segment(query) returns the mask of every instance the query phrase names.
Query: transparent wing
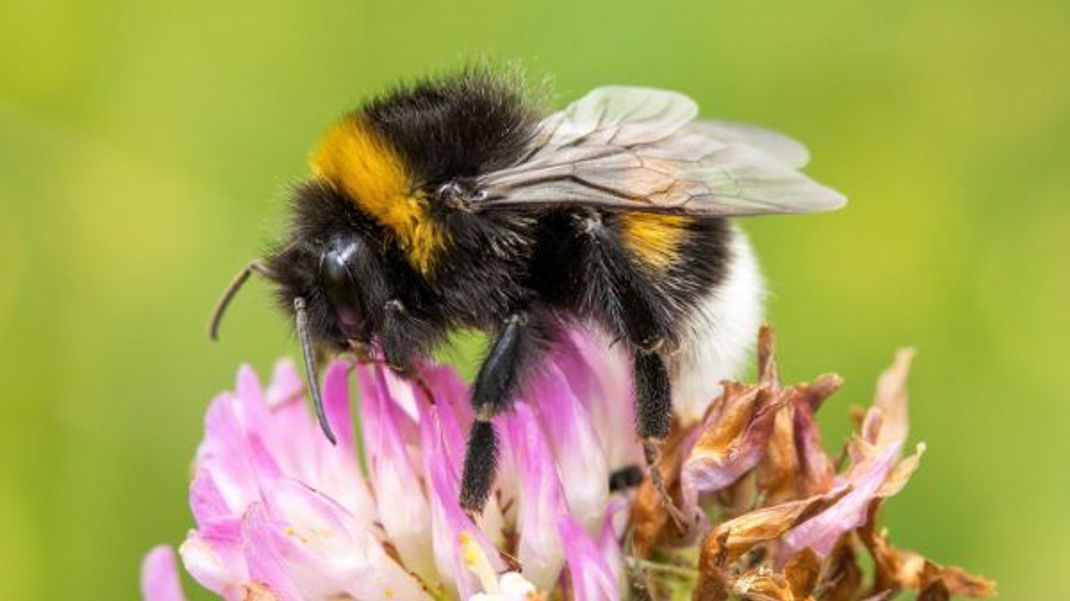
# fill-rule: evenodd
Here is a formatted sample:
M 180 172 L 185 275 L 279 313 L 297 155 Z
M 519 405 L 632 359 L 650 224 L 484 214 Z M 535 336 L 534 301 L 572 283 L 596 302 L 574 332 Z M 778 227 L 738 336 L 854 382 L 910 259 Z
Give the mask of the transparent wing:
M 509 207 L 558 204 L 584 204 L 632 209 L 726 216 L 824 211 L 841 207 L 846 200 L 838 193 L 816 183 L 795 169 L 809 158 L 804 147 L 786 136 L 751 126 L 715 121 L 694 121 L 698 108 L 690 98 L 674 92 L 643 88 L 611 87 L 596 89 L 563 110 L 544 119 L 530 156 L 516 166 L 488 174 L 476 181 L 483 194 L 475 208 Z
M 695 119 L 698 113 L 698 106 L 685 95 L 670 91 L 647 88 L 614 86 L 608 86 L 595 89 L 563 110 L 549 116 L 539 125 L 544 134 L 543 147 L 536 156 L 551 152 L 556 148 L 594 144 L 609 144 L 623 146 L 654 143 L 671 134 Z
M 798 169 L 804 167 L 809 161 L 809 152 L 804 145 L 790 137 L 781 133 L 749 124 L 718 120 L 701 119 L 689 125 L 690 130 L 728 144 L 748 146 L 759 151 L 789 167 Z

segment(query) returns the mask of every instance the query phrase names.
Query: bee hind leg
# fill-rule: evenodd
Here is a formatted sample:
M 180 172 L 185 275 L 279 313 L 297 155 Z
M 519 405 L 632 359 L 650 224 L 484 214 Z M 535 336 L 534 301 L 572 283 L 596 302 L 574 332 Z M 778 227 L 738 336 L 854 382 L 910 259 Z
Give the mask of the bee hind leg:
M 637 409 L 636 422 L 638 433 L 642 438 L 666 439 L 671 428 L 672 408 L 671 393 L 669 375 L 663 359 L 657 352 L 640 348 L 635 351 L 634 362 L 634 372 Z
M 652 484 L 669 516 L 679 531 L 688 532 L 690 521 L 676 505 L 671 496 L 658 464 L 660 457 L 660 444 L 668 436 L 671 424 L 672 411 L 669 375 L 663 360 L 656 351 L 640 348 L 636 351 L 634 364 L 635 376 L 637 433 L 640 437 L 649 476 Z
M 676 505 L 671 496 L 658 464 L 660 444 L 669 436 L 673 414 L 670 378 L 663 356 L 666 347 L 675 346 L 671 316 L 657 309 L 647 278 L 637 271 L 633 271 L 627 278 L 618 274 L 613 279 L 617 311 L 615 320 L 634 350 L 634 374 L 637 433 L 641 439 L 649 477 L 663 506 L 680 532 L 689 532 L 691 522 Z
M 625 246 L 623 240 L 609 228 L 601 228 L 596 225 L 587 231 L 592 241 L 586 277 L 596 291 L 593 296 L 598 299 L 598 307 L 610 332 L 627 341 L 634 354 L 634 379 L 636 398 L 636 430 L 643 444 L 649 478 L 668 514 L 681 532 L 688 532 L 690 522 L 676 506 L 669 492 L 669 487 L 658 466 L 659 446 L 669 435 L 672 419 L 672 398 L 668 371 L 663 357 L 676 343 L 676 330 L 679 317 L 672 309 L 657 285 L 661 275 L 652 273 L 634 258 Z

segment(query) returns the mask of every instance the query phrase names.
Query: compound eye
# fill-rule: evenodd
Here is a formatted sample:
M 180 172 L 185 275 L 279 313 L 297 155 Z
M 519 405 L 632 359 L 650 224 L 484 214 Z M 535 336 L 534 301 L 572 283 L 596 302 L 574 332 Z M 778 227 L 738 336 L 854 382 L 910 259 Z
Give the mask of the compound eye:
M 357 242 L 334 244 L 322 255 L 321 270 L 322 282 L 330 302 L 335 312 L 339 327 L 347 337 L 352 338 L 358 333 L 364 313 L 359 289 L 352 268 L 355 255 L 360 249 Z

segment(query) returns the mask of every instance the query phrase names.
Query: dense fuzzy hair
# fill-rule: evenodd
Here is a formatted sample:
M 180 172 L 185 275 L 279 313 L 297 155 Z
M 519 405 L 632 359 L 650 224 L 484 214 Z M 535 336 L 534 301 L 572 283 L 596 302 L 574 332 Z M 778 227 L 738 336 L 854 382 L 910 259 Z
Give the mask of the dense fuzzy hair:
M 456 77 L 440 80 L 426 80 L 397 89 L 368 103 L 361 111 L 371 126 L 390 142 L 403 158 L 417 185 L 433 188 L 453 180 L 469 178 L 514 164 L 522 157 L 532 139 L 539 115 L 527 103 L 517 83 L 483 70 L 471 69 Z
M 679 226 L 683 231 L 677 258 L 672 264 L 660 269 L 651 269 L 638 260 L 627 246 L 622 213 L 563 209 L 545 214 L 541 219 L 536 236 L 540 243 L 530 271 L 531 284 L 545 301 L 554 306 L 564 308 L 582 318 L 599 322 L 610 332 L 637 345 L 653 344 L 656 339 L 672 347 L 680 340 L 679 319 L 688 313 L 703 296 L 723 279 L 731 256 L 728 243 L 732 234 L 727 220 L 711 218 L 690 218 Z
M 315 177 L 295 189 L 290 240 L 267 258 L 285 311 L 291 311 L 297 298 L 307 307 L 309 333 L 321 352 L 341 351 L 354 346 L 376 346 L 394 367 L 406 373 L 454 328 L 477 328 L 495 337 L 474 385 L 472 403 L 482 425 L 474 429 L 465 469 L 463 505 L 478 511 L 493 480 L 496 444 L 489 419 L 506 408 L 564 321 L 594 321 L 634 352 L 640 435 L 661 438 L 667 433 L 671 411 L 666 358 L 686 336 L 687 316 L 716 290 L 730 264 L 732 231 L 724 219 L 689 215 L 637 214 L 624 209 L 582 206 L 565 199 L 553 207 L 476 209 L 458 198 L 475 193 L 477 176 L 519 163 L 532 153 L 539 118 L 516 85 L 482 71 L 468 71 L 456 77 L 418 82 L 373 100 L 333 129 L 318 152 L 322 159 Z M 424 243 L 417 258 L 412 241 Z

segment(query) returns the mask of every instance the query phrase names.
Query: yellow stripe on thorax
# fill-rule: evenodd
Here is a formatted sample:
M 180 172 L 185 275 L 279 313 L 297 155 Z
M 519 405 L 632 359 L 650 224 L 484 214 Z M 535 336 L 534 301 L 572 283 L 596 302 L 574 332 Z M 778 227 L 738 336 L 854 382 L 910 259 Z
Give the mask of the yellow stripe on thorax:
M 310 156 L 311 168 L 315 176 L 327 181 L 345 193 L 358 208 L 395 232 L 411 264 L 423 274 L 429 273 L 437 252 L 444 243 L 445 234 L 430 216 L 427 199 L 411 190 L 409 177 L 401 160 L 393 148 L 365 123 L 361 116 L 349 116 L 328 130 Z
M 679 257 L 679 248 L 686 236 L 691 219 L 687 216 L 642 212 L 628 212 L 621 217 L 622 240 L 627 248 L 638 258 L 645 263 L 658 269 L 665 269 L 673 265 Z

